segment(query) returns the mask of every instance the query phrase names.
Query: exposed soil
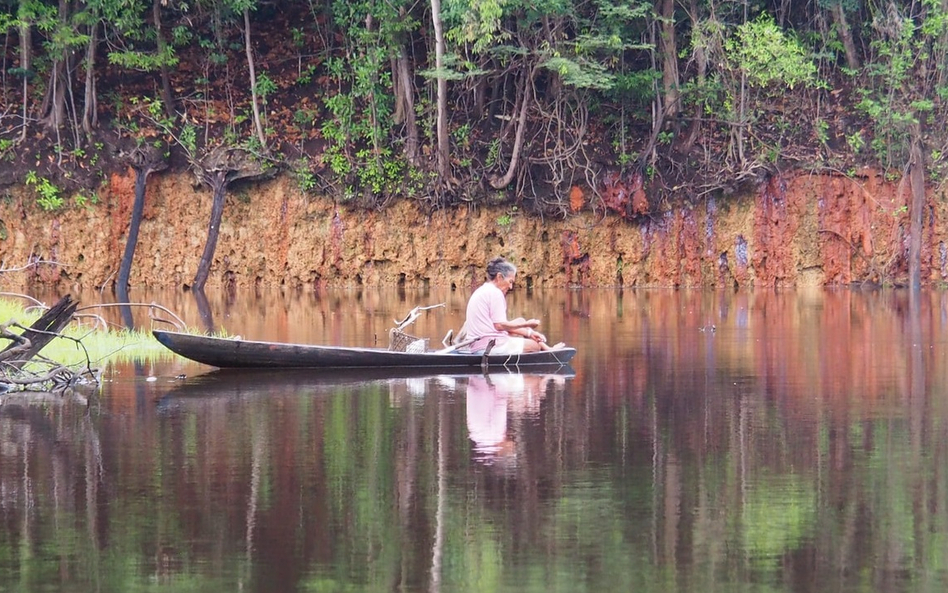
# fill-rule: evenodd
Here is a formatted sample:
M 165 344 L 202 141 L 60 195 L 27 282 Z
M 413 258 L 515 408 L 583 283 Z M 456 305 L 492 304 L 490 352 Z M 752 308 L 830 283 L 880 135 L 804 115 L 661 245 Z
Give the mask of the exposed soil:
M 799 174 L 774 178 L 755 192 L 726 199 L 709 199 L 697 205 L 631 221 L 621 216 L 597 213 L 585 207 L 565 219 L 537 218 L 503 208 L 459 208 L 429 212 L 419 204 L 403 200 L 382 211 L 343 208 L 329 199 L 305 196 L 288 176 L 230 191 L 208 287 L 282 285 L 306 290 L 323 286 L 382 285 L 469 287 L 481 281 L 485 261 L 500 253 L 517 263 L 527 286 L 718 287 L 726 288 L 905 283 L 907 275 L 907 187 L 898 182 L 887 182 L 868 170 L 853 177 Z M 98 205 L 47 213 L 37 211 L 31 189 L 19 187 L 0 202 L 0 268 L 12 269 L 39 262 L 22 271 L 0 273 L 4 290 L 23 290 L 37 282 L 63 290 L 109 286 L 119 266 L 133 195 L 133 173 L 112 175 Z M 131 277 L 132 287 L 189 286 L 206 240 L 211 195 L 188 174 L 154 174 L 148 188 L 145 215 Z M 931 285 L 948 281 L 948 250 L 945 245 L 945 199 L 930 199 L 923 241 L 923 279 Z M 572 197 L 579 206 L 584 190 L 576 187 Z

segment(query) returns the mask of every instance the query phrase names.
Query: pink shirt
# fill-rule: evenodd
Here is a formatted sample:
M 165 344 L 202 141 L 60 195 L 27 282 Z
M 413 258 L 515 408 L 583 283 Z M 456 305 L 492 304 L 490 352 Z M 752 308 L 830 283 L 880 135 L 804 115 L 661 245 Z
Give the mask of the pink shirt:
M 470 347 L 471 351 L 484 350 L 491 338 L 504 338 L 508 336 L 507 332 L 494 329 L 494 322 L 507 322 L 507 304 L 504 293 L 492 282 L 488 281 L 474 291 L 468 303 L 466 314 L 466 329 L 468 336 L 478 338 Z

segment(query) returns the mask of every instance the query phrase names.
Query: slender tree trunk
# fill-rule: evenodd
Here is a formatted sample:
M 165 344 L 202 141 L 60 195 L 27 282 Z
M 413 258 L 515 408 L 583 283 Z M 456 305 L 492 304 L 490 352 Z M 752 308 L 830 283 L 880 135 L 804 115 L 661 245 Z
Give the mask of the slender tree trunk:
M 848 68 L 852 70 L 856 70 L 860 68 L 860 61 L 854 43 L 851 29 L 847 21 L 841 1 L 834 3 L 831 7 L 831 14 L 844 48 Z
M 29 75 L 32 65 L 32 43 L 31 26 L 25 20 L 20 27 L 20 47 L 21 67 L 23 71 L 22 94 L 22 128 L 20 136 L 20 141 L 25 140 L 27 135 L 27 126 L 29 95 Z
M 401 53 L 396 61 L 397 69 L 396 78 L 399 82 L 397 86 L 398 90 L 398 97 L 397 102 L 401 109 L 405 125 L 405 134 L 406 138 L 405 149 L 406 158 L 410 164 L 416 165 L 419 143 L 417 124 L 414 103 L 414 89 L 412 83 L 411 66 L 407 53 L 407 48 L 403 48 Z
M 42 109 L 44 126 L 52 130 L 59 130 L 65 119 L 65 92 L 66 78 L 65 73 L 67 66 L 67 54 L 65 48 L 56 48 L 51 69 L 50 80 Z M 69 5 L 68 0 L 60 0 L 58 10 L 59 26 L 65 28 L 69 15 Z
M 739 109 L 738 107 L 738 120 L 736 128 L 732 126 L 732 135 L 736 136 L 735 141 L 737 153 L 737 161 L 742 167 L 745 161 L 744 150 L 744 139 L 746 119 L 747 85 L 747 78 L 745 70 L 741 69 L 740 76 Z M 742 24 L 748 23 L 748 7 L 747 0 L 743 0 L 743 19 Z
M 83 130 L 88 136 L 97 125 L 97 108 L 96 81 L 94 72 L 95 64 L 95 50 L 97 39 L 98 20 L 94 20 L 90 29 L 90 39 L 86 51 L 85 65 L 86 69 L 85 78 L 82 125 Z
M 156 30 L 156 39 L 157 51 L 160 58 L 160 63 L 161 91 L 166 115 L 173 120 L 176 116 L 176 107 L 172 90 L 169 71 L 165 61 L 167 49 L 167 43 L 164 36 L 161 17 L 161 8 L 162 0 L 153 0 L 153 24 Z
M 253 114 L 255 130 L 263 150 L 265 151 L 267 147 L 266 138 L 262 124 L 257 93 L 255 67 L 252 50 L 249 13 L 249 9 L 244 9 L 245 39 L 245 47 L 249 71 Z
M 683 153 L 686 154 L 692 149 L 697 139 L 700 132 L 703 115 L 703 106 L 699 100 L 695 105 L 687 137 L 684 144 Z M 702 44 L 696 44 L 693 55 L 697 69 L 696 74 L 696 81 L 699 89 L 703 89 L 706 83 L 707 75 L 708 60 L 705 48 Z M 697 25 L 698 13 L 697 0 L 691 0 L 690 7 L 690 15 L 693 26 Z
M 213 190 L 212 206 L 209 224 L 207 241 L 192 284 L 192 290 L 199 292 L 203 290 L 209 275 L 209 269 L 214 257 L 218 240 L 221 221 L 226 198 L 226 173 L 222 171 L 211 172 L 207 182 Z
M 667 116 L 675 116 L 679 111 L 679 99 L 680 89 L 677 59 L 677 47 L 675 27 L 675 0 L 662 0 L 661 7 L 661 42 L 663 81 L 665 100 L 665 112 Z
M 910 291 L 916 291 L 920 289 L 921 279 L 921 250 L 923 222 L 925 207 L 925 173 L 924 156 L 920 125 L 916 123 L 912 129 L 912 134 L 910 152 L 909 175 L 912 193 L 910 206 L 909 277 Z
M 42 111 L 44 114 L 42 121 L 44 126 L 51 130 L 58 130 L 64 122 L 65 118 L 65 79 L 64 81 L 65 64 L 61 57 L 57 57 L 54 61 L 51 70 L 49 86 L 43 105 Z
M 442 183 L 447 183 L 451 179 L 450 169 L 450 152 L 447 119 L 447 79 L 443 76 L 445 45 L 441 17 L 441 5 L 440 0 L 431 0 L 432 20 L 435 36 L 435 46 L 436 68 L 438 72 L 437 83 L 437 118 L 436 123 L 437 145 L 437 165 L 440 178 Z
M 532 67 L 528 67 L 524 75 L 524 84 L 521 96 L 521 100 L 513 149 L 507 172 L 503 177 L 491 179 L 490 183 L 493 188 L 498 189 L 502 189 L 511 183 L 519 165 L 519 159 L 525 133 L 527 115 L 529 111 L 529 105 L 532 98 L 533 82 L 533 75 L 534 71 Z
M 136 177 L 135 186 L 135 196 L 130 220 L 128 236 L 116 283 L 118 294 L 126 294 L 124 299 L 127 303 L 127 292 L 131 267 L 135 252 L 143 213 L 146 189 L 147 176 L 151 173 L 151 168 L 135 168 Z

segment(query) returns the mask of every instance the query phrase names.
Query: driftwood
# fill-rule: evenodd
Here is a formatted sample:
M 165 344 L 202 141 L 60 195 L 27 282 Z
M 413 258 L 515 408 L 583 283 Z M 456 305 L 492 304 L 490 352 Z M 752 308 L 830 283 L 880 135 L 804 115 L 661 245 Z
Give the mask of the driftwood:
M 0 362 L 6 366 L 20 369 L 43 349 L 72 319 L 79 302 L 74 301 L 70 295 L 65 295 L 61 299 L 20 335 L 8 331 L 5 326 L 0 329 L 0 337 L 9 339 L 13 342 L 0 352 Z

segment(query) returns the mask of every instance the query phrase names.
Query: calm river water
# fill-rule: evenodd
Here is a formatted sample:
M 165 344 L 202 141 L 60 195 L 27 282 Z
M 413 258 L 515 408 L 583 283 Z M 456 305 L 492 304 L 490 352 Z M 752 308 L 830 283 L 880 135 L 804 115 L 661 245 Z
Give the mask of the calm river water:
M 511 313 L 541 317 L 545 333 L 579 348 L 570 370 L 554 375 L 506 374 L 388 378 L 308 372 L 258 373 L 219 372 L 170 356 L 111 364 L 89 408 L 66 403 L 0 405 L 0 591 L 288 591 L 785 592 L 943 592 L 948 585 L 948 292 L 925 292 L 916 304 L 903 292 L 800 291 L 739 293 L 583 290 L 517 291 L 508 296 Z M 210 295 L 200 308 L 191 294 L 165 293 L 141 298 L 167 305 L 193 327 L 270 340 L 359 345 L 385 343 L 387 328 L 415 305 L 446 303 L 420 319 L 411 330 L 437 343 L 447 328 L 461 325 L 466 293 L 379 291 Z M 150 324 L 143 310 L 135 310 L 136 324 Z

